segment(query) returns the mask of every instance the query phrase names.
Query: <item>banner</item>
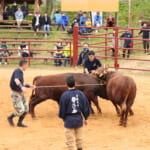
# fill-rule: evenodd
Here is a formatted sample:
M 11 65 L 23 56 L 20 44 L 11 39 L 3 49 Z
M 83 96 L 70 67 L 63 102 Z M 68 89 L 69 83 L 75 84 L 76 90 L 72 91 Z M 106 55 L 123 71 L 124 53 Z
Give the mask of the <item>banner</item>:
M 95 12 L 93 11 L 108 12 L 118 12 L 119 10 L 119 0 L 61 0 L 61 7 L 62 11 L 77 11 L 81 10 L 86 11 L 91 11 Z

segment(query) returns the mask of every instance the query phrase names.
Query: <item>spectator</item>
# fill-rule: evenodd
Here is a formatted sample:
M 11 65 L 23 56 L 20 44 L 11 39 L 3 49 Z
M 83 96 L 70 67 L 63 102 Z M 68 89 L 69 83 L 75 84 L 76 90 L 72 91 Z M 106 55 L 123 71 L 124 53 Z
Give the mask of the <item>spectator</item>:
M 84 63 L 88 58 L 89 49 L 89 45 L 86 43 L 84 43 L 83 47 L 83 51 L 80 53 L 77 65 L 84 65 Z
M 15 19 L 15 14 L 17 10 L 18 7 L 16 1 L 14 1 L 14 2 L 11 9 L 13 18 Z
M 54 56 L 55 60 L 54 59 L 54 64 L 57 68 L 57 66 L 61 66 L 62 64 L 62 60 L 58 59 L 55 58 L 63 58 L 63 53 L 62 49 L 63 49 L 62 43 L 57 43 L 56 47 L 57 51 L 56 51 Z
M 96 21 L 96 25 L 95 26 L 99 28 L 101 26 L 98 21 Z M 96 29 L 95 32 L 98 33 L 99 31 L 99 29 Z
M 80 17 L 80 21 L 79 25 L 81 26 L 82 25 L 86 26 L 86 24 L 85 24 L 87 20 L 87 14 L 85 13 L 84 12 L 83 16 Z M 83 23 L 84 23 L 84 24 L 83 25 Z
M 23 20 L 23 12 L 22 12 L 20 7 L 18 7 L 18 11 L 15 12 L 15 16 L 18 28 L 17 26 L 17 29 L 21 29 L 21 27 L 20 27 Z
M 66 31 L 65 30 L 66 26 L 68 26 L 69 22 L 69 19 L 67 15 L 66 16 L 64 12 L 62 12 L 62 30 Z
M 24 19 L 25 21 L 25 19 L 28 14 L 28 8 L 27 3 L 28 2 L 24 1 L 23 6 L 22 5 L 21 9 L 23 13 Z
M 86 26 L 87 28 L 86 29 L 87 33 L 91 33 L 92 32 L 92 28 L 90 27 L 92 27 L 92 23 L 90 18 L 88 18 L 86 22 Z
M 7 42 L 2 42 L 2 44 L 0 46 L 0 57 L 5 57 L 3 58 L 10 56 L 10 54 L 8 50 L 7 51 L 8 47 L 9 46 L 5 43 Z M 8 60 L 6 59 L 5 58 L 5 63 L 3 64 L 8 64 Z M 0 58 L 0 66 L 2 63 L 2 58 Z
M 113 15 L 112 17 L 111 13 L 107 19 L 106 23 L 106 27 L 115 27 L 116 25 L 116 21 L 114 17 L 113 19 Z
M 126 56 L 126 51 L 128 50 L 127 58 L 131 57 L 130 56 L 130 48 L 132 48 L 132 44 L 133 46 L 132 41 L 133 35 L 128 31 L 130 30 L 126 30 L 126 32 L 121 35 L 120 38 L 127 38 L 129 39 L 125 39 L 124 42 L 123 49 L 124 47 L 123 52 L 123 58 L 127 57 Z
M 73 32 L 73 30 L 74 26 L 78 26 L 78 23 L 76 17 L 73 21 L 72 25 L 70 27 L 67 32 L 69 33 L 67 34 L 72 34 Z
M 102 66 L 101 62 L 95 57 L 95 52 L 94 51 L 90 51 L 88 54 L 88 58 L 85 62 L 84 67 L 84 73 L 88 74 L 92 73 L 96 73 L 95 72 L 98 68 Z
M 102 17 L 101 17 L 99 12 L 97 12 L 97 13 L 94 17 L 94 26 L 99 27 L 101 26 L 102 21 Z
M 32 20 L 32 25 L 35 32 L 38 32 L 41 28 L 43 24 L 43 18 L 40 13 L 41 12 L 36 12 L 35 15 Z
M 73 57 L 73 49 L 72 45 L 69 45 L 72 43 L 66 43 L 66 47 L 65 45 L 64 50 L 67 50 L 65 51 L 64 52 L 64 58 L 71 58 L 72 55 Z M 69 60 L 64 60 L 64 67 L 68 66 L 67 65 L 67 61 Z M 70 61 L 70 63 L 71 63 L 71 62 Z
M 81 9 L 78 13 L 77 18 L 76 17 L 78 24 L 80 23 L 80 19 L 83 15 L 83 11 Z
M 142 32 L 143 36 L 143 46 L 146 54 L 147 52 L 148 54 L 149 46 L 149 40 L 148 42 L 149 38 L 149 34 L 150 30 L 149 31 L 150 28 L 146 26 L 148 25 L 146 24 L 144 24 L 142 29 L 143 29 L 145 30 L 141 30 L 139 33 L 139 36 Z M 149 30 L 146 30 L 147 29 Z M 150 53 L 149 52 L 149 54 L 150 54 Z
M 51 20 L 49 16 L 48 17 L 48 13 L 45 13 L 43 19 L 43 23 L 44 27 L 43 25 L 44 31 L 44 32 L 48 32 L 45 34 L 50 35 L 50 30 Z
M 31 56 L 32 58 L 32 55 L 29 51 L 28 47 L 25 42 L 22 42 L 18 49 L 18 55 L 21 57 L 27 57 Z
M 81 27 L 79 31 L 79 34 L 82 35 L 85 33 L 86 33 L 86 26 L 85 22 L 81 22 L 80 27 Z
M 53 20 L 54 18 L 56 25 L 57 23 L 57 31 L 60 30 L 60 29 L 62 25 L 62 15 L 58 12 L 60 11 L 56 11 L 56 12 L 53 17 Z
M 4 21 L 5 20 L 9 20 L 9 17 L 11 13 L 10 7 L 7 5 L 6 4 L 4 9 L 3 16 Z

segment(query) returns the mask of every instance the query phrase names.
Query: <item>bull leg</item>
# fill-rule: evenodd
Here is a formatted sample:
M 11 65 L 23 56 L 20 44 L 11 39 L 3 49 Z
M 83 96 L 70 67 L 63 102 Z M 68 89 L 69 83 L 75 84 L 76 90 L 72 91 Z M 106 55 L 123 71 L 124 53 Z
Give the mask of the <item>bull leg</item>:
M 124 117 L 124 113 L 125 113 L 122 109 L 121 112 L 119 125 L 122 126 L 123 125 Z
M 94 114 L 95 113 L 93 108 L 92 107 L 91 101 L 89 101 L 90 106 L 91 110 L 91 114 Z
M 128 107 L 124 115 L 123 126 L 126 127 L 127 125 L 128 114 L 130 109 Z
M 102 113 L 101 109 L 99 105 L 98 98 L 97 97 L 93 99 L 93 103 L 94 103 L 97 109 L 99 114 L 103 114 Z
M 40 103 L 44 101 L 45 99 L 36 100 L 38 99 L 34 100 L 36 101 L 32 100 L 30 101 L 29 106 L 29 111 L 31 115 L 32 118 L 35 119 L 36 119 L 35 110 L 35 106 Z
M 117 104 L 114 103 L 116 102 L 112 102 L 115 107 L 117 114 L 119 117 L 121 115 L 119 107 L 118 108 Z

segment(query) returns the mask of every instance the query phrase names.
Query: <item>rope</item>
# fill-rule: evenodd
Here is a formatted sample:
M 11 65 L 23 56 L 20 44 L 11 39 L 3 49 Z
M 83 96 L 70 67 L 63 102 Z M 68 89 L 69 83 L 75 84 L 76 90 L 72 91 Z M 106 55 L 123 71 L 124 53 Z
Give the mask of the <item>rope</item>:
M 53 88 L 62 87 L 66 87 L 66 85 L 54 85 L 52 86 L 36 86 L 36 88 Z M 83 84 L 81 85 L 76 85 L 76 87 L 83 86 L 91 86 L 100 85 L 101 86 L 106 84 Z

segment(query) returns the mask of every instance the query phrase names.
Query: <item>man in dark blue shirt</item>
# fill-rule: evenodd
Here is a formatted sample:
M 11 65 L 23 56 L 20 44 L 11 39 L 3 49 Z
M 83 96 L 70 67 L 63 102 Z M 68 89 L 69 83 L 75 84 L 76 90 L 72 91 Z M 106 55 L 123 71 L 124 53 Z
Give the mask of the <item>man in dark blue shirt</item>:
M 98 68 L 102 66 L 101 62 L 95 57 L 95 52 L 94 51 L 90 51 L 88 54 L 88 58 L 85 62 L 84 67 L 84 73 L 88 74 L 91 73 L 95 73 L 95 72 Z
M 149 38 L 150 34 L 149 36 L 150 28 L 146 26 L 148 25 L 146 24 L 144 24 L 142 29 L 143 29 L 145 30 L 141 30 L 139 33 L 139 36 L 142 32 L 143 34 L 143 46 L 146 54 L 148 52 L 149 48 L 149 40 L 148 42 Z M 149 30 L 146 30 L 147 29 Z
M 127 57 L 126 56 L 126 50 L 128 49 L 127 59 L 128 58 L 130 57 L 130 48 L 132 48 L 132 42 L 133 44 L 132 40 L 133 36 L 129 31 L 130 30 L 126 30 L 126 32 L 121 35 L 120 38 L 128 38 L 124 40 L 124 43 L 123 48 L 125 48 L 123 51 L 123 58 Z
M 75 80 L 73 76 L 69 76 L 66 80 L 67 88 L 68 86 L 68 91 L 64 92 L 61 97 L 60 100 L 59 117 L 63 119 L 65 128 L 66 128 L 66 134 L 67 144 L 68 150 L 74 150 L 74 135 L 76 139 L 77 150 L 82 150 L 82 130 L 83 122 L 84 122 L 85 125 L 87 125 L 87 120 L 90 114 L 90 108 L 88 100 L 84 94 L 84 93 L 76 89 L 75 88 Z M 84 117 L 84 121 L 83 121 L 83 117 Z
M 26 88 L 33 88 L 31 89 L 35 88 L 35 86 L 27 84 L 24 84 L 23 70 L 24 71 L 26 70 L 28 66 L 28 62 L 25 60 L 21 60 L 19 63 L 19 68 L 14 71 L 11 78 L 10 83 L 10 87 L 12 91 L 11 96 L 13 104 L 14 107 L 16 111 L 13 113 L 7 118 L 10 125 L 13 126 L 14 126 L 13 118 L 17 116 L 19 116 L 19 119 L 17 125 L 19 127 L 27 127 L 26 125 L 22 124 L 22 120 L 23 121 L 25 117 L 28 112 L 29 108 L 25 97 L 24 94 L 26 92 Z

